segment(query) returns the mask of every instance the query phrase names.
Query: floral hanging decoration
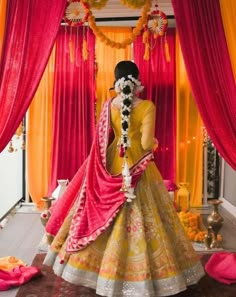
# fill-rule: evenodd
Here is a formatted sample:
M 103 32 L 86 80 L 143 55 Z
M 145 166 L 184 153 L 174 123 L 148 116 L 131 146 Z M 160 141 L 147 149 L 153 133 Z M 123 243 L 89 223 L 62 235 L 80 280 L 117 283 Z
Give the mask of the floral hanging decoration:
M 144 27 L 143 38 L 143 42 L 145 46 L 144 55 L 144 60 L 149 60 L 150 56 L 150 51 L 149 36 L 152 32 L 155 40 L 157 37 L 161 37 L 165 36 L 164 43 L 164 48 L 166 60 L 168 63 L 170 60 L 170 56 L 168 44 L 166 36 L 166 34 L 168 26 L 168 19 L 165 13 L 159 10 L 158 9 L 158 5 L 155 5 L 155 9 L 150 13 L 146 26 Z
M 148 19 L 148 26 L 149 30 L 153 33 L 155 37 L 162 36 L 164 35 L 167 30 L 168 25 L 168 21 L 167 17 L 165 13 L 157 9 L 159 5 L 155 5 L 156 9 L 151 12 Z
M 64 19 L 67 24 L 67 25 L 76 27 L 77 26 L 82 26 L 87 20 L 89 16 L 89 4 L 86 2 L 88 1 L 68 0 L 67 3 L 64 16 Z M 85 15 L 82 17 L 83 13 Z

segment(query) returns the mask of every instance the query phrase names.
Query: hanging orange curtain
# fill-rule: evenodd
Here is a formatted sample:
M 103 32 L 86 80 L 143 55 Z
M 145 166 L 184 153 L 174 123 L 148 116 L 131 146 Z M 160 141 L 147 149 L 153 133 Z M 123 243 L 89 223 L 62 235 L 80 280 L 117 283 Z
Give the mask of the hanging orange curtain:
M 36 93 L 27 113 L 27 142 L 26 140 L 27 166 L 28 190 L 31 198 L 38 209 L 42 209 L 45 206 L 41 199 L 43 196 L 47 196 L 50 170 L 51 149 L 52 129 L 52 102 L 53 84 L 54 70 L 55 50 L 54 48 Z
M 7 0 L 0 0 L 0 58 L 1 56 L 2 47 L 3 43 L 3 40 L 5 28 L 5 20 L 6 14 Z
M 103 103 L 113 95 L 109 90 L 113 85 L 114 79 L 114 70 L 115 66 L 119 61 L 124 60 L 129 60 L 132 58 L 131 51 L 131 46 L 128 46 L 124 49 L 120 49 L 112 48 L 99 40 L 100 39 L 96 39 L 96 56 L 97 66 L 96 89 L 96 95 L 97 99 L 96 106 L 96 118 L 98 119 Z M 103 33 L 110 39 L 116 42 L 121 42 L 130 37 L 132 32 L 132 28 L 116 27 L 100 27 Z
M 203 163 L 203 146 L 202 121 L 199 114 L 192 94 L 190 85 L 188 80 L 180 47 L 178 36 L 176 38 L 176 81 L 177 103 L 177 133 L 176 138 L 177 148 L 176 157 L 177 161 L 176 170 L 176 176 L 177 184 L 180 182 L 185 182 L 189 183 L 190 199 L 190 203 L 191 207 L 198 207 L 202 205 L 202 185 Z
M 235 19 L 236 13 L 236 4 L 235 0 L 220 0 L 220 4 L 221 12 L 223 23 L 226 39 L 229 53 L 231 61 L 233 71 L 235 80 L 236 80 L 236 57 L 235 52 L 236 54 L 236 23 Z

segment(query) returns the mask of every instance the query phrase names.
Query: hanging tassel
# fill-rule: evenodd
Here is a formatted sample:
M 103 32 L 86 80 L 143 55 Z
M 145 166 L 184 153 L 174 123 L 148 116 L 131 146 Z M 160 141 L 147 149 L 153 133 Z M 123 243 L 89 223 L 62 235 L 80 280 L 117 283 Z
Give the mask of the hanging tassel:
M 82 51 L 83 59 L 84 61 L 88 59 L 88 53 L 87 42 L 85 38 L 84 37 L 82 47 Z
M 170 58 L 169 47 L 167 39 L 165 38 L 164 44 L 164 48 L 165 56 L 167 62 L 170 62 Z
M 129 167 L 127 162 L 127 158 L 125 155 L 122 169 L 122 175 L 123 179 L 121 191 L 124 192 L 125 197 L 127 198 L 126 201 L 130 203 L 134 199 L 137 197 L 134 194 L 134 189 L 132 186 L 132 177 L 130 174 Z
M 72 64 L 74 61 L 74 49 L 73 44 L 71 38 L 69 40 L 69 47 L 70 61 Z
M 145 29 L 145 30 L 142 37 L 142 41 L 144 44 L 148 42 L 149 34 L 148 29 Z
M 149 42 L 149 32 L 147 28 L 146 28 L 143 34 L 143 38 L 142 40 L 145 45 L 144 57 L 142 58 L 145 60 L 149 60 L 150 55 L 149 53 L 150 49 Z
M 143 59 L 144 57 L 144 60 L 149 60 L 150 56 L 150 50 L 149 43 L 146 43 L 145 46 L 145 50 L 144 55 Z

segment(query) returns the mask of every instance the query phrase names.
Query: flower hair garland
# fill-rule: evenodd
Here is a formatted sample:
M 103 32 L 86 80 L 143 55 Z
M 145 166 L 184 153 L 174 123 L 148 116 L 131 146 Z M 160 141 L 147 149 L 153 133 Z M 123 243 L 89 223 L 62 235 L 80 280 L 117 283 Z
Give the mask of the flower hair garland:
M 121 112 L 121 136 L 118 146 L 119 144 L 119 152 L 121 157 L 124 157 L 126 151 L 129 146 L 130 148 L 130 141 L 128 135 L 129 121 L 131 109 L 132 101 L 135 93 L 140 91 L 143 87 L 141 86 L 141 82 L 133 77 L 132 75 L 128 75 L 127 77 L 123 77 L 117 80 L 115 84 L 115 91 L 120 94 L 122 98 L 121 105 L 120 114 Z
M 122 169 L 122 173 L 123 181 L 121 190 L 124 194 L 128 203 L 132 202 L 136 197 L 134 193 L 134 189 L 132 186 L 132 178 L 130 174 L 127 160 L 126 151 L 131 145 L 128 135 L 129 123 L 130 115 L 132 106 L 132 102 L 134 98 L 134 94 L 140 92 L 143 88 L 140 81 L 131 75 L 126 76 L 128 77 L 123 77 L 119 79 L 115 82 L 115 91 L 120 94 L 122 99 L 121 102 L 120 115 L 121 113 L 121 137 L 118 144 L 119 150 L 119 155 L 124 158 Z

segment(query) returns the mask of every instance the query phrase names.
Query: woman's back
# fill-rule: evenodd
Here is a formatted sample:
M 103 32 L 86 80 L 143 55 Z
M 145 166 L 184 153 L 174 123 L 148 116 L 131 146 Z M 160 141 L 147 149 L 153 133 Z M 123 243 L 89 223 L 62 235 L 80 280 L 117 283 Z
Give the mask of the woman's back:
M 128 135 L 131 146 L 127 150 L 127 158 L 129 166 L 131 166 L 137 162 L 147 151 L 152 150 L 153 146 L 153 135 L 154 129 L 153 125 L 155 116 L 155 106 L 151 101 L 147 100 L 138 100 L 137 103 L 133 106 L 130 114 Z M 108 148 L 107 153 L 107 169 L 113 174 L 117 174 L 121 173 L 123 160 L 119 155 L 118 145 L 121 134 L 121 124 L 120 107 L 114 104 L 111 104 L 111 123 L 114 133 L 115 137 L 111 144 Z

